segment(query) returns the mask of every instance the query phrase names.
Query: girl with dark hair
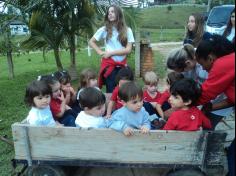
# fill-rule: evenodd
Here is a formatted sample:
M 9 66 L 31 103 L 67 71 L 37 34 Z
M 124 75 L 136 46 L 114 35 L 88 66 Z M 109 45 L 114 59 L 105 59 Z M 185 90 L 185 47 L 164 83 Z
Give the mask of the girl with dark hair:
M 189 19 L 187 25 L 187 31 L 186 36 L 184 40 L 184 44 L 188 44 L 187 43 L 192 45 L 196 48 L 199 44 L 201 40 L 205 39 L 209 39 L 211 35 L 210 33 L 206 32 L 204 32 L 204 19 L 202 15 L 197 13 L 196 13 L 189 15 Z
M 223 34 L 223 36 L 224 36 L 230 41 L 233 43 L 235 43 L 235 8 L 231 13 L 230 20 L 229 20 L 226 28 Z
M 25 101 L 30 107 L 31 105 L 31 109 L 27 117 L 27 122 L 32 125 L 43 126 L 55 126 L 56 124 L 56 122 L 54 121 L 52 113 L 49 106 L 51 99 L 51 95 L 52 91 L 50 87 L 47 83 L 47 82 L 43 80 L 39 80 L 31 82 L 28 86 L 27 85 L 25 96 Z
M 99 82 L 99 87 L 102 88 L 103 82 L 106 84 L 107 93 L 111 93 L 114 89 L 116 87 L 115 78 L 119 70 L 123 67 L 127 65 L 127 61 L 126 57 L 132 50 L 132 43 L 134 43 L 134 37 L 131 29 L 127 27 L 125 21 L 124 16 L 122 10 L 119 6 L 113 5 L 109 7 L 107 12 L 105 16 L 105 26 L 101 27 L 94 35 L 89 42 L 90 46 L 95 49 L 95 50 L 102 58 L 100 73 Z M 96 43 L 101 40 L 104 40 L 105 46 L 105 51 L 101 50 Z

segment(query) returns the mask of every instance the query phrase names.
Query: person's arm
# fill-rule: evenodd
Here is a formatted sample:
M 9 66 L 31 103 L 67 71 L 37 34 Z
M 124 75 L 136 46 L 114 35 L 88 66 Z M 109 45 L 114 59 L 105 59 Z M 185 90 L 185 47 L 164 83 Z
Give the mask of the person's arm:
M 162 109 L 160 104 L 158 103 L 157 102 L 156 109 L 157 111 L 160 116 L 160 117 L 164 119 L 164 113 Z
M 202 127 L 205 129 L 211 129 L 212 127 L 210 120 L 202 113 Z
M 103 56 L 105 52 L 99 47 L 98 46 L 96 43 L 98 41 L 93 37 L 92 37 L 89 42 L 89 46 L 93 48 L 97 53 L 98 55 Z
M 61 98 L 60 96 L 61 104 L 60 109 L 60 113 L 55 114 L 55 116 L 59 118 L 63 116 L 65 112 L 68 108 L 66 104 L 66 101 L 64 96 L 62 92 L 61 93 Z
M 111 51 L 105 51 L 104 56 L 103 54 L 103 58 L 110 58 L 112 56 L 118 56 L 129 55 L 127 54 L 131 53 L 132 49 L 132 43 L 128 43 L 126 47 L 123 49 Z
M 112 113 L 112 111 L 115 105 L 115 101 L 110 100 L 109 105 L 108 103 L 107 111 L 106 118 L 110 118 Z

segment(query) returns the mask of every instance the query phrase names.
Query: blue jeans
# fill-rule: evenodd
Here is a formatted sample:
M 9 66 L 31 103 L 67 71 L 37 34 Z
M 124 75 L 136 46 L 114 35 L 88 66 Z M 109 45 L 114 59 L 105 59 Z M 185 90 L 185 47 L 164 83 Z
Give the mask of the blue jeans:
M 207 114 L 207 116 L 210 120 L 211 121 L 212 129 L 210 129 L 214 131 L 216 126 L 217 126 L 217 124 L 225 117 L 217 115 L 210 112 L 210 113 Z
M 112 93 L 116 86 L 117 86 L 116 79 L 117 74 L 122 67 L 115 67 L 115 68 L 109 76 L 105 79 L 106 89 L 106 93 Z

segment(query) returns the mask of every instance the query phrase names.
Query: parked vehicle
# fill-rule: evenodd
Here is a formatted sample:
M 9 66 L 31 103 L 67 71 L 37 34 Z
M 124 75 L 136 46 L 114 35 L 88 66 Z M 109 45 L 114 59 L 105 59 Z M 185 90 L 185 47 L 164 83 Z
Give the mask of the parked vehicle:
M 222 35 L 226 27 L 228 22 L 230 19 L 230 15 L 233 10 L 235 7 L 235 5 L 223 5 L 221 6 L 217 6 L 213 8 L 211 10 L 206 23 L 206 29 L 205 27 L 206 32 L 208 32 L 212 34 L 217 34 Z

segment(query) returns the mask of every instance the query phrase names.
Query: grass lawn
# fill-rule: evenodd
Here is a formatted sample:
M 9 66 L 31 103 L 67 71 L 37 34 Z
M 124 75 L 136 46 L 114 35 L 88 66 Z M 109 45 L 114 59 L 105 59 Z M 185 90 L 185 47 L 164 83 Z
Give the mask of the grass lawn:
M 6 135 L 11 138 L 11 126 L 14 122 L 18 122 L 24 119 L 28 113 L 29 109 L 24 102 L 24 97 L 25 89 L 27 84 L 34 79 L 39 75 L 47 74 L 56 71 L 55 61 L 52 53 L 47 53 L 47 62 L 45 63 L 43 62 L 43 58 L 41 53 L 33 53 L 19 56 L 20 57 L 14 56 L 15 75 L 15 79 L 11 80 L 8 79 L 8 72 L 6 58 L 1 56 L 0 57 L 0 105 L 1 109 L 0 112 L 0 135 Z M 0 141 L 0 176 L 8 176 L 13 174 L 11 166 L 11 160 L 14 156 L 14 152 L 12 148 L 8 145 Z M 98 56 L 93 53 L 92 57 L 88 58 L 86 51 L 81 51 L 78 53 L 77 66 L 79 72 L 82 69 L 88 67 L 92 68 L 96 71 L 99 71 L 100 60 Z M 155 52 L 154 56 L 156 60 L 156 69 L 159 75 L 164 76 L 165 72 L 163 65 L 162 56 Z M 67 52 L 62 52 L 61 54 L 64 67 L 67 68 L 69 67 L 69 56 Z M 129 65 L 134 69 L 134 54 L 132 54 L 129 59 Z M 76 89 L 77 87 L 78 81 L 72 83 Z

